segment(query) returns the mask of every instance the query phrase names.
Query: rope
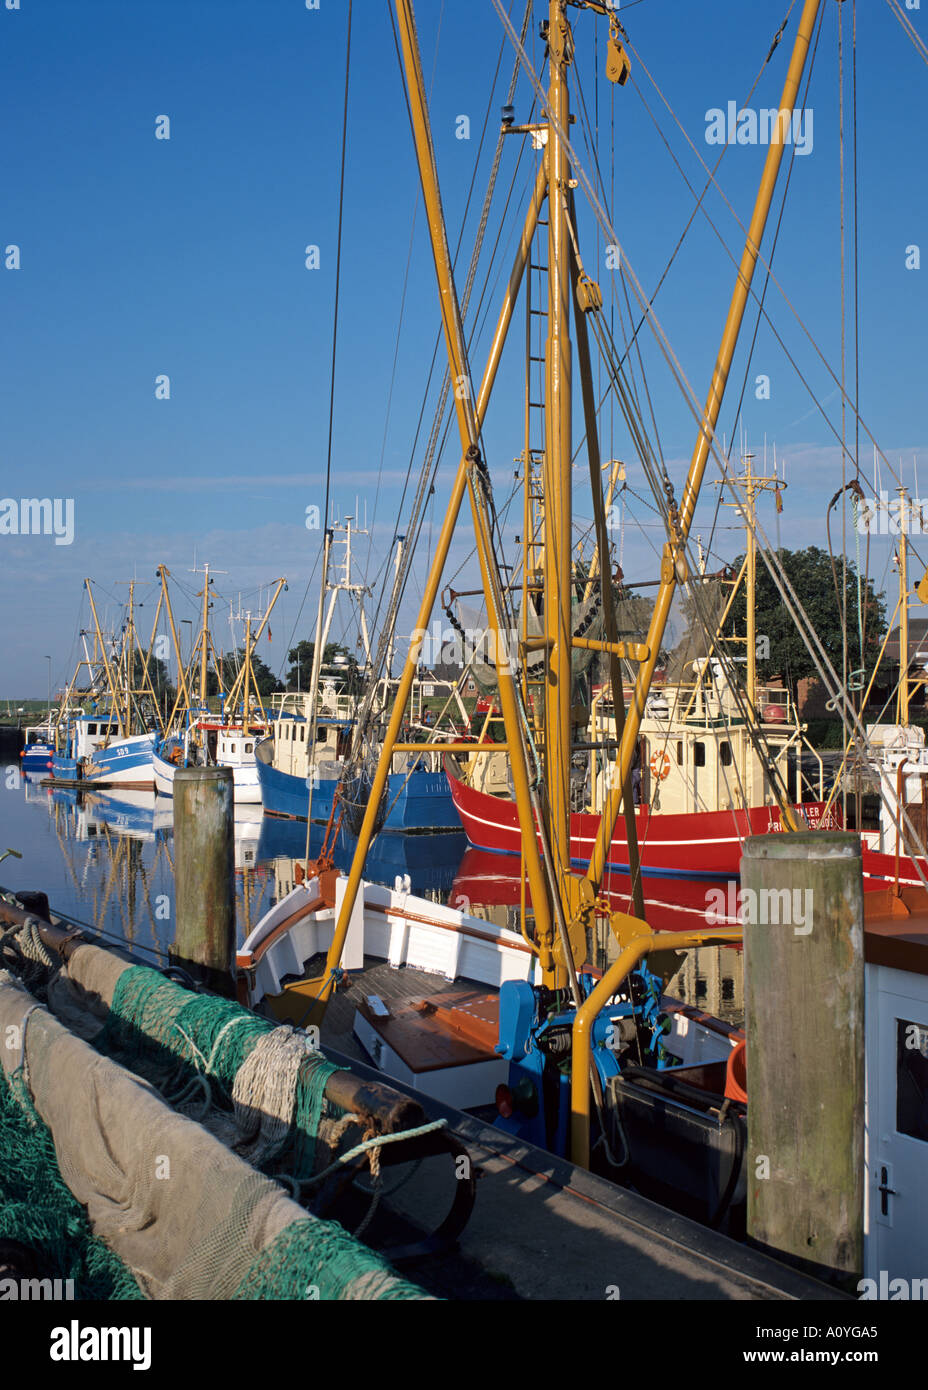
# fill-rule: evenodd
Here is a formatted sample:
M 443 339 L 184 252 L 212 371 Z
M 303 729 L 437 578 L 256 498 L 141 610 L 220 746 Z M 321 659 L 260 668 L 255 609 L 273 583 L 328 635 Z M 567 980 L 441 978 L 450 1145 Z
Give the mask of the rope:
M 447 1119 L 441 1119 L 411 1129 L 389 1134 L 377 1135 L 363 1141 L 335 1159 L 327 1168 L 309 1178 L 303 1180 L 305 1185 L 314 1185 L 343 1165 L 360 1156 L 373 1150 L 378 1150 L 385 1145 L 419 1137 L 447 1126 Z
M 289 1025 L 278 1026 L 247 1011 L 239 1003 L 208 995 L 195 995 L 146 966 L 128 967 L 116 981 L 108 1019 L 94 1045 L 103 1052 L 120 1052 L 132 1069 L 164 1067 L 164 1059 L 152 1058 L 152 1041 L 182 1064 L 170 1077 L 168 1085 L 179 1077 L 184 1083 L 173 1104 L 186 1097 L 192 1085 L 212 1086 L 233 1111 L 239 1131 L 255 1144 L 254 1166 L 266 1165 L 293 1139 L 294 1172 L 299 1176 L 312 1173 L 328 1078 L 339 1069 L 311 1047 L 307 1038 Z M 196 1068 L 203 1083 L 183 1072 L 183 1063 Z
M 55 965 L 55 958 L 44 944 L 39 933 L 39 923 L 37 918 L 29 916 L 22 925 L 17 937 L 18 943 L 23 954 L 28 959 L 48 967 Z
M 296 1109 L 296 1093 L 303 1062 L 310 1045 L 306 1036 L 285 1025 L 259 1038 L 237 1073 L 231 1090 L 236 1124 L 249 1148 L 248 1159 L 254 1166 L 261 1166 L 282 1149 L 290 1134 Z

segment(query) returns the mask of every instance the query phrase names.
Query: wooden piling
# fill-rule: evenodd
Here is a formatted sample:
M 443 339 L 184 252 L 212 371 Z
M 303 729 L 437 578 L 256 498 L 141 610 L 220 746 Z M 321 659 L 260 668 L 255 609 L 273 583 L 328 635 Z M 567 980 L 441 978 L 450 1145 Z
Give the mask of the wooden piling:
M 184 967 L 196 982 L 228 997 L 234 997 L 233 967 L 235 943 L 233 804 L 233 771 L 226 767 L 196 767 L 176 770 L 173 783 L 175 871 L 175 939 L 170 954 L 172 964 Z
M 819 1278 L 853 1291 L 862 1272 L 864 1184 L 864 1014 L 863 895 L 860 838 L 846 833 L 802 832 L 762 835 L 746 840 L 741 866 L 747 1048 L 748 1140 L 748 1238 L 753 1244 Z

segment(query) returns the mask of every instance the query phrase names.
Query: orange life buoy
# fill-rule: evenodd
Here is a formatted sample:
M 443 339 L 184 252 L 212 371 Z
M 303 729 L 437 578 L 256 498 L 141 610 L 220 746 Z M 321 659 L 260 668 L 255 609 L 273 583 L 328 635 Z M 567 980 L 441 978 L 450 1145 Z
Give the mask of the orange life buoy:
M 746 1041 L 743 1039 L 738 1042 L 729 1055 L 726 1065 L 726 1083 L 724 1093 L 726 1097 L 746 1103 L 747 1099 L 746 1082 Z
M 653 774 L 660 780 L 664 780 L 669 775 L 671 764 L 670 758 L 665 749 L 655 753 L 650 757 L 650 767 Z

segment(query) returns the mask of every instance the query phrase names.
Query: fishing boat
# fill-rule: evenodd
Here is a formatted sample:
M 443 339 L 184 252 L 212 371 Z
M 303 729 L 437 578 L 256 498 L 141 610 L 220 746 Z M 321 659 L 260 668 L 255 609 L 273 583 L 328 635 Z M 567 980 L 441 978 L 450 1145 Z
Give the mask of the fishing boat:
M 58 785 L 83 784 L 103 789 L 114 787 L 143 791 L 155 788 L 151 761 L 157 733 L 151 726 L 162 717 L 149 670 L 151 647 L 147 654 L 140 652 L 135 625 L 135 581 L 129 581 L 129 594 L 120 642 L 104 634 L 99 621 L 90 579 L 84 582 L 93 622 L 93 651 L 89 650 L 86 631 L 81 633 L 83 653 L 70 680 L 55 728 L 55 746 L 50 768 L 52 780 Z
M 25 742 L 20 754 L 22 770 L 29 772 L 43 772 L 50 768 L 54 754 L 54 739 L 53 724 L 49 721 L 43 724 L 26 727 L 24 731 Z
M 647 877 L 714 878 L 737 876 L 744 839 L 754 835 L 781 832 L 786 824 L 782 792 L 791 782 L 788 758 L 804 751 L 818 761 L 818 800 L 790 801 L 790 812 L 810 829 L 842 829 L 841 808 L 825 797 L 822 761 L 809 744 L 788 690 L 758 680 L 755 605 L 756 555 L 754 504 L 761 491 L 773 492 L 778 500 L 786 482 L 778 474 L 756 475 L 751 454 L 745 456 L 740 479 L 750 504 L 745 513 L 745 557 L 739 574 L 726 583 L 729 593 L 705 655 L 690 662 L 694 678 L 690 682 L 655 686 L 645 702 L 636 749 L 636 833 L 641 874 Z M 609 681 L 591 699 L 586 743 L 575 743 L 571 766 L 570 863 L 585 870 L 600 834 L 601 812 L 617 783 L 616 762 L 621 734 Z M 445 760 L 452 797 L 471 845 L 505 855 L 521 855 L 521 830 L 505 753 Z M 745 588 L 746 633 L 737 640 L 745 649 L 743 686 L 731 662 L 721 660 L 724 623 L 741 584 Z M 616 824 L 605 864 L 611 872 L 629 873 L 628 827 Z M 623 698 L 633 695 L 623 682 Z
M 430 565 L 415 632 L 427 631 L 459 507 L 470 501 L 488 623 L 493 630 L 505 746 L 482 739 L 446 751 L 486 789 L 497 762 L 496 792 L 468 787 L 450 760 L 451 784 L 478 844 L 486 823 L 519 872 L 503 891 L 512 914 L 504 923 L 476 915 L 471 898 L 439 906 L 405 888 L 366 882 L 364 871 L 422 647 L 416 636 L 400 676 L 350 871 L 341 876 L 323 853 L 246 939 L 239 955 L 240 989 L 253 1007 L 321 1027 L 337 991 L 346 991 L 355 1009 L 354 1034 L 376 1065 L 415 1088 L 487 1114 L 518 1137 L 639 1186 L 737 1232 L 744 1211 L 750 1082 L 745 1073 L 745 1039 L 737 1027 L 669 996 L 665 988 L 687 950 L 742 942 L 741 912 L 698 913 L 700 873 L 736 874 L 742 838 L 778 845 L 811 821 L 828 828 L 834 800 L 817 799 L 817 817 L 784 785 L 763 738 L 783 723 L 738 682 L 721 654 L 696 674 L 710 682 L 675 766 L 705 768 L 715 797 L 722 779 L 706 759 L 685 755 L 709 742 L 718 769 L 742 730 L 759 759 L 738 769 L 761 793 L 721 807 L 635 808 L 632 774 L 646 732 L 656 735 L 645 760 L 655 778 L 668 781 L 676 752 L 664 712 L 649 703 L 674 593 L 700 575 L 687 546 L 706 465 L 714 454 L 733 497 L 744 507 L 745 492 L 714 436 L 784 151 L 776 139 L 769 148 L 681 501 L 666 470 L 657 469 L 653 495 L 667 526 L 657 596 L 643 640 L 624 640 L 616 628 L 610 583 L 602 586 L 602 639 L 577 633 L 572 535 L 571 316 L 580 369 L 597 545 L 608 554 L 588 336 L 599 335 L 602 294 L 581 260 L 573 186 L 588 192 L 607 245 L 620 245 L 570 140 L 569 77 L 577 59 L 569 0 L 548 0 L 543 30 L 548 86 L 544 91 L 502 4 L 493 2 L 544 115 L 516 126 L 511 109 L 504 112 L 502 135 L 532 139 L 538 174 L 480 388 L 454 400 L 462 451 L 444 530 Z M 928 904 L 905 890 L 887 894 L 881 913 L 873 891 L 864 943 L 868 1002 L 866 1172 L 869 1231 L 867 1266 L 914 1272 L 927 1234 L 919 1191 L 924 1130 L 917 1106 L 928 1053 Z M 535 630 L 525 622 L 511 645 L 513 580 L 499 572 L 492 487 L 481 432 L 502 350 L 546 203 L 547 293 L 544 310 L 545 448 L 523 451 L 525 492 L 541 502 L 540 558 L 523 566 L 522 585 L 538 587 Z M 451 381 L 472 380 L 441 205 L 412 0 L 396 0 L 397 30 L 438 285 Z M 588 645 L 609 657 L 613 767 L 590 821 L 575 820 L 573 758 L 591 723 L 576 711 L 573 656 Z M 778 111 L 787 121 L 794 110 L 821 6 L 807 0 L 800 16 Z M 609 24 L 606 77 L 623 87 L 632 60 L 618 12 L 590 2 L 593 23 Z M 660 910 L 646 872 L 672 874 L 684 866 L 696 923 Z M 657 828 L 677 816 L 718 816 L 711 834 L 689 839 L 687 855 Z M 834 706 L 850 723 L 856 717 L 826 656 L 817 653 Z M 621 662 L 637 668 L 627 708 Z M 611 949 L 602 960 L 590 959 L 603 927 Z M 627 872 L 626 891 L 610 896 L 615 870 Z M 784 604 L 803 618 L 794 593 L 784 584 Z M 906 777 L 908 748 L 894 750 Z M 608 362 L 618 390 L 622 365 Z M 897 1162 L 907 1185 L 894 1184 Z
M 470 497 L 487 614 L 492 615 L 496 672 L 506 743 L 456 742 L 445 752 L 473 760 L 506 755 L 512 785 L 511 847 L 522 856 L 521 917 L 516 930 L 412 895 L 399 878 L 392 887 L 364 882 L 362 868 L 381 819 L 396 752 L 418 751 L 400 742 L 405 707 L 418 674 L 421 635 L 413 641 L 395 691 L 349 873 L 341 877 L 323 856 L 250 933 L 239 954 L 240 986 L 249 1003 L 301 1022 L 320 1019 L 339 984 L 377 957 L 412 979 L 441 973 L 450 987 L 417 999 L 364 994 L 357 1007 L 354 1033 L 378 1066 L 458 1105 L 490 1105 L 502 1126 L 559 1153 L 567 1151 L 577 1067 L 589 1085 L 589 1058 L 572 1060 L 572 1038 L 607 984 L 587 958 L 596 919 L 608 920 L 622 962 L 632 939 L 639 944 L 626 973 L 588 1021 L 596 1038 L 613 1037 L 592 1059 L 599 1100 L 584 1143 L 615 1152 L 614 1108 L 620 1082 L 641 1090 L 642 1116 L 659 1095 L 664 1143 L 677 1142 L 691 1174 L 681 1186 L 720 1216 L 743 1195 L 744 1102 L 737 1071 L 743 1048 L 737 1030 L 663 999 L 666 952 L 645 920 L 630 774 L 672 593 L 686 573 L 682 555 L 708 450 L 707 427 L 702 427 L 682 508 L 672 502 L 659 593 L 646 643 L 622 642 L 616 633 L 611 583 L 601 583 L 602 639 L 577 631 L 573 569 L 563 561 L 571 552 L 570 314 L 572 309 L 584 385 L 585 419 L 599 551 L 608 556 L 595 411 L 590 407 L 587 314 L 594 318 L 603 297 L 579 260 L 575 209 L 569 189 L 568 74 L 575 53 L 566 0 L 551 0 L 545 31 L 549 78 L 543 122 L 503 130 L 532 136 L 538 157 L 537 177 L 487 369 L 477 396 L 454 393 L 462 456 L 450 497 L 449 514 L 426 581 L 415 633 L 426 633 L 459 507 Z M 478 432 L 547 199 L 545 446 L 540 468 L 528 441 L 523 460 L 526 491 L 542 501 L 541 562 L 523 565 L 523 583 L 537 585 L 531 606 L 523 601 L 520 643 L 510 655 L 505 638 L 512 585 L 501 580 L 494 543 L 492 494 Z M 590 648 L 609 655 L 617 756 L 595 843 L 579 844 L 572 835 L 570 769 L 576 725 L 573 654 Z M 471 379 L 445 236 L 412 5 L 399 0 L 397 15 L 418 160 L 441 298 L 450 379 Z M 614 911 L 601 890 L 625 791 L 627 849 L 618 859 L 632 874 L 633 911 Z M 740 941 L 739 927 L 706 927 L 666 935 L 674 969 L 683 946 Z M 608 7 L 591 6 L 609 25 L 608 75 L 617 81 L 628 65 L 621 25 Z M 753 267 L 749 241 L 733 301 L 718 375 L 723 373 Z M 756 826 L 734 806 L 722 813 L 725 828 L 708 838 L 734 843 Z M 639 673 L 630 710 L 626 713 L 618 660 L 637 661 Z M 768 762 L 763 769 L 785 823 L 796 823 Z M 699 720 L 720 743 L 729 719 L 714 723 L 706 694 Z M 643 1120 L 634 1143 L 654 1149 L 654 1128 Z M 727 847 L 707 869 L 726 873 L 732 858 Z M 761 229 L 772 192 L 768 186 L 757 199 Z M 322 740 L 337 752 L 337 720 Z M 789 79 L 802 67 L 803 48 L 797 44 Z M 720 400 L 705 407 L 711 433 Z M 585 881 L 574 870 L 575 858 L 589 863 Z M 763 828 L 774 829 L 770 805 L 764 803 Z M 683 857 L 658 861 L 670 871 Z M 286 739 L 314 747 L 315 737 Z
M 270 724 L 255 678 L 253 663 L 258 641 L 268 627 L 270 617 L 280 593 L 288 588 L 285 579 L 279 578 L 261 620 L 253 628 L 251 611 L 236 616 L 245 621 L 241 662 L 227 692 L 222 685 L 222 663 L 216 659 L 210 634 L 210 565 L 204 565 L 204 588 L 198 596 L 203 602 L 200 628 L 186 672 L 176 641 L 176 630 L 168 601 L 168 615 L 175 640 L 178 674 L 178 693 L 165 725 L 166 731 L 157 741 L 152 756 L 154 783 L 159 795 L 172 797 L 175 772 L 180 768 L 200 765 L 229 767 L 233 774 L 233 797 L 237 804 L 260 805 L 261 794 L 254 753 L 258 742 L 267 734 Z M 207 695 L 211 653 L 219 683 L 221 712 L 218 716 L 210 710 Z M 198 696 L 193 696 L 194 672 L 198 671 Z M 166 594 L 167 570 L 161 575 Z
M 394 697 L 395 685 L 388 673 L 377 677 L 364 607 L 366 588 L 352 580 L 352 543 L 359 532 L 350 515 L 327 530 L 323 542 L 322 578 L 309 692 L 288 693 L 275 702 L 271 733 L 255 747 L 256 770 L 264 809 L 269 814 L 327 825 L 340 809 L 346 811 L 356 830 L 367 799 L 369 785 L 364 765 L 379 749 L 377 729 Z M 441 742 L 449 737 L 436 728 L 426 729 L 432 747 L 424 750 L 401 749 L 392 756 L 390 776 L 381 794 L 380 818 L 385 831 L 408 833 L 433 832 L 459 828 L 458 816 L 441 766 Z M 352 601 L 363 647 L 363 665 L 358 672 L 347 672 L 344 657 L 325 667 L 323 660 L 340 594 Z M 381 649 L 387 653 L 387 667 L 393 643 L 392 629 L 382 636 Z M 344 562 L 336 569 L 331 555 L 335 544 L 344 546 Z M 410 693 L 414 705 L 424 683 L 418 680 Z M 468 721 L 466 710 L 455 692 L 462 721 Z
M 234 801 L 241 804 L 261 804 L 261 792 L 255 757 L 256 746 L 264 733 L 264 726 L 248 721 L 247 732 L 244 724 L 229 725 L 203 718 L 195 722 L 185 734 L 160 741 L 152 756 L 155 787 L 160 795 L 169 797 L 173 795 L 174 776 L 178 768 L 195 765 L 202 747 L 205 764 L 228 767 L 232 769 Z M 194 744 L 197 754 L 190 752 Z

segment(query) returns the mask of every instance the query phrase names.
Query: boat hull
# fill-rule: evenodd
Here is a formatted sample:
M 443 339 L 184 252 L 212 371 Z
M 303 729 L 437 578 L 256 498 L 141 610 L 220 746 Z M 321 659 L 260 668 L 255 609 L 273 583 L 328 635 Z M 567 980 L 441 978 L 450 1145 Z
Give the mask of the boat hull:
M 460 829 L 460 821 L 444 774 L 417 770 L 410 774 L 390 774 L 387 795 L 388 812 L 383 827 L 385 831 L 411 833 L 455 829 Z M 269 814 L 307 821 L 309 808 L 309 792 L 304 779 L 281 771 L 258 755 L 256 765 L 264 810 Z M 320 778 L 312 791 L 311 822 L 325 824 L 329 820 L 338 783 L 336 778 Z
M 49 744 L 33 744 L 26 745 L 21 754 L 21 767 L 23 771 L 36 772 L 45 772 L 51 767 L 54 754 L 54 750 Z
M 895 854 L 871 850 L 865 844 L 862 854 L 862 868 L 865 884 L 874 887 L 891 885 L 897 882 L 900 886 L 907 887 L 923 888 L 924 880 L 928 880 L 928 859 L 923 858 L 913 859 L 910 855 L 902 854 L 897 858 Z
M 744 838 L 783 831 L 779 807 L 765 806 L 739 810 L 652 815 L 647 807 L 635 808 L 642 875 L 647 876 L 681 878 L 689 880 L 724 879 L 738 877 Z M 521 855 L 522 838 L 515 801 L 475 790 L 463 783 L 445 763 L 451 793 L 469 842 L 477 848 L 514 856 Z M 586 868 L 599 830 L 600 816 L 593 813 L 571 813 L 571 864 Z M 811 829 L 841 829 L 840 815 L 816 801 L 796 808 Z M 606 868 L 617 873 L 629 873 L 629 857 L 623 819 L 619 821 L 610 849 Z
M 252 764 L 243 766 L 233 766 L 233 798 L 236 803 L 261 805 L 261 790 L 256 767 Z M 159 794 L 169 797 L 173 797 L 173 784 L 177 766 L 160 757 L 157 753 L 153 753 L 152 760 L 155 787 Z
M 89 757 L 79 760 L 56 755 L 52 764 L 52 780 L 64 782 L 78 782 L 85 787 L 120 787 L 127 790 L 151 791 L 155 785 L 152 761 L 155 735 L 134 736 L 95 750 Z

